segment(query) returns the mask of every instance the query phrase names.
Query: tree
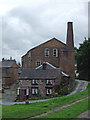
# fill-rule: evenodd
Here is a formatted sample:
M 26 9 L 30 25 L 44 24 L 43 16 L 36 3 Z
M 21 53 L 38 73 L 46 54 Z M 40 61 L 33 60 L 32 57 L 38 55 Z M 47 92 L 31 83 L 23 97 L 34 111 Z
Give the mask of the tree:
M 18 64 L 18 68 L 21 68 L 21 65 L 19 61 Z
M 20 75 L 22 70 L 22 66 L 21 66 L 20 62 L 17 63 L 18 67 L 18 74 Z
M 85 38 L 85 40 L 82 45 L 81 43 L 77 53 L 77 68 L 79 75 L 79 79 L 81 79 L 90 80 L 90 67 L 89 63 L 90 59 L 90 39 L 89 37 L 87 41 Z

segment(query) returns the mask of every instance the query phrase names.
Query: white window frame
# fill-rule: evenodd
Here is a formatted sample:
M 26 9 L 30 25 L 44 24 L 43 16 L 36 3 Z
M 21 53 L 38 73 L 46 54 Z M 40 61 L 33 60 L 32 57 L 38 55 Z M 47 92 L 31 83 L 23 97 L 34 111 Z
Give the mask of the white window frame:
M 50 94 L 51 96 L 52 93 L 52 89 L 48 89 L 47 87 L 47 95 Z M 49 91 L 48 92 L 48 90 L 49 90 Z M 50 93 L 49 94 L 49 92 L 50 92 Z
M 45 57 L 49 57 L 49 48 L 45 48 L 44 52 L 45 56 Z
M 19 95 L 20 89 L 19 87 L 17 90 L 17 95 Z
M 59 49 L 55 48 L 53 50 L 53 56 L 58 57 L 58 50 Z M 55 52 L 57 53 L 54 53 Z
M 48 89 L 47 90 L 47 94 L 49 94 Z
M 32 88 L 32 94 L 35 94 L 34 88 Z
M 26 94 L 27 95 L 29 95 L 29 89 L 27 89 Z
M 35 80 L 36 82 L 37 84 L 37 80 Z
M 38 94 L 38 89 L 36 88 L 35 92 L 36 90 L 36 94 Z
M 50 89 L 50 94 L 52 94 L 52 89 Z
M 29 57 L 31 57 L 31 51 L 29 51 L 28 56 Z
M 50 81 L 50 84 L 52 84 L 52 80 L 48 80 L 47 79 L 46 84 L 49 84 Z
M 48 79 L 46 83 L 47 83 L 48 85 L 49 81 Z
M 37 80 L 32 80 L 32 84 L 38 83 Z
M 36 83 L 35 82 L 35 80 L 32 80 L 32 84 Z
M 38 89 L 36 88 L 32 88 L 32 94 L 38 94 Z
M 51 85 L 52 84 L 52 80 L 50 80 Z

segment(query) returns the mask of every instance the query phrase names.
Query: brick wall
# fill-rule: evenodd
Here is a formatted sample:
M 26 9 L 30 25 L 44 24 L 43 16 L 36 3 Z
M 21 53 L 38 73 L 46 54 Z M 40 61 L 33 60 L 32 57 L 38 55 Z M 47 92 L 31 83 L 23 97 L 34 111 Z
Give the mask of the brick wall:
M 46 43 L 39 46 L 35 48 L 30 51 L 24 56 L 22 58 L 22 62 L 23 60 L 22 64 L 23 68 L 29 68 L 27 67 L 34 68 L 36 67 L 36 62 L 37 60 L 41 60 L 41 64 L 42 63 L 45 61 L 46 61 L 53 65 L 57 67 L 59 67 L 59 63 L 60 53 L 60 47 L 65 47 L 65 45 L 54 39 L 53 40 L 46 42 Z M 50 52 L 49 57 L 45 57 L 45 56 L 44 52 L 45 48 L 49 48 L 49 54 Z M 53 49 L 55 49 L 55 47 L 58 51 L 58 57 L 53 56 Z M 28 57 L 29 52 L 31 52 L 31 57 Z
M 57 67 L 57 68 L 61 68 L 62 71 L 70 75 L 72 80 L 73 79 L 75 78 L 75 69 L 74 64 L 75 66 L 74 59 L 74 42 L 73 37 L 74 39 L 73 34 L 73 24 L 72 22 L 68 22 L 67 25 L 67 37 L 66 44 L 63 43 L 54 38 L 34 48 L 27 52 L 22 58 L 22 67 L 25 68 L 35 68 L 36 66 L 36 62 L 37 60 L 41 60 L 41 65 L 43 62 L 44 61 L 49 62 L 51 64 Z M 49 57 L 45 57 L 44 52 L 45 48 L 49 48 L 50 53 Z M 58 49 L 58 57 L 53 56 L 53 49 L 56 48 Z M 61 48 L 65 48 L 67 50 L 65 51 L 61 51 Z M 28 56 L 30 52 L 30 57 L 28 57 Z
M 8 86 L 12 84 L 18 80 L 18 68 L 16 62 L 14 62 L 12 66 L 13 67 L 4 68 L 6 67 L 2 68 L 2 86 Z

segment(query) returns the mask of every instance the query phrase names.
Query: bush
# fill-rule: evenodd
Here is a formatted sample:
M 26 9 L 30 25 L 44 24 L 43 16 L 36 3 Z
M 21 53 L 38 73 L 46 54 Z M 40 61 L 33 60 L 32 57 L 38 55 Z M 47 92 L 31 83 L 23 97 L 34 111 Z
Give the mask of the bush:
M 62 96 L 63 95 L 67 95 L 69 93 L 68 86 L 65 86 L 61 88 L 58 93 L 59 94 Z

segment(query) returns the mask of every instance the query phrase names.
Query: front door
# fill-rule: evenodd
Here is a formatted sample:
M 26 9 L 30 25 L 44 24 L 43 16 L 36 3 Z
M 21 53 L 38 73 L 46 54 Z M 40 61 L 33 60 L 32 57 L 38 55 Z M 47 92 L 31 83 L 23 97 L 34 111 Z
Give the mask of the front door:
M 22 100 L 26 100 L 26 89 L 21 89 L 20 99 Z

